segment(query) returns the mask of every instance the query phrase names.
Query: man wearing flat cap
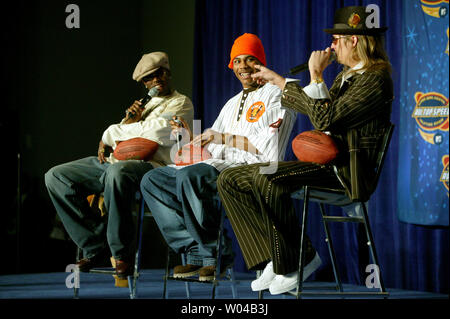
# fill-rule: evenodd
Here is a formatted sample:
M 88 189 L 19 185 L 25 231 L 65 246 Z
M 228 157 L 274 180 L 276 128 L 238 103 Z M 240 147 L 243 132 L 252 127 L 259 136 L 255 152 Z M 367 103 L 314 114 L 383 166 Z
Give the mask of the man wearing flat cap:
M 289 136 L 295 120 L 295 113 L 282 107 L 280 103 L 281 90 L 272 84 L 258 85 L 251 76 L 256 70 L 256 65 L 266 65 L 264 48 L 260 39 L 255 34 L 245 33 L 235 40 L 231 50 L 228 68 L 233 71 L 237 79 L 241 82 L 243 90 L 226 102 L 212 127 L 193 139 L 192 145 L 200 144 L 211 154 L 211 158 L 193 165 L 177 167 L 169 166 L 154 169 L 144 176 L 141 183 L 141 191 L 167 243 L 173 250 L 187 255 L 187 264 L 176 266 L 173 275 L 177 278 L 184 278 L 198 275 L 200 281 L 213 280 L 216 269 L 215 252 L 222 211 L 216 185 L 216 181 L 220 172 L 229 167 L 241 167 L 249 164 L 275 162 L 283 159 Z M 226 235 L 219 272 L 223 274 L 227 267 L 232 266 L 233 258 L 231 241 Z
M 72 240 L 82 249 L 84 258 L 78 261 L 77 265 L 80 271 L 86 271 L 105 262 L 110 255 L 115 259 L 116 273 L 120 279 L 132 273 L 134 229 L 131 212 L 142 175 L 155 167 L 164 166 L 171 163 L 170 150 L 175 141 L 171 136 L 171 127 L 170 122 L 174 116 L 181 116 L 189 122 L 193 120 L 193 105 L 188 97 L 179 93 L 170 86 L 171 74 L 167 53 L 161 52 L 153 52 L 148 54 L 144 54 L 134 70 L 133 79 L 147 88 L 152 98 L 144 104 L 140 101 L 136 101 L 126 110 L 126 114 L 120 123 L 109 126 L 104 132 L 100 141 L 97 156 L 92 156 L 53 167 L 45 175 L 45 182 L 51 199 L 62 222 Z M 150 159 L 133 159 L 119 160 L 113 153 L 119 143 L 136 138 L 141 138 L 155 146 L 156 151 Z M 106 222 L 93 213 L 86 198 L 91 194 L 99 194 L 103 192 L 104 204 L 108 217 Z
M 383 47 L 382 34 L 387 28 L 369 28 L 365 22 L 368 15 L 363 7 L 344 7 L 336 11 L 333 28 L 324 31 L 332 35 L 332 45 L 324 50 L 313 52 L 308 60 L 311 83 L 304 88 L 292 80 L 286 79 L 263 66 L 255 66 L 260 71 L 252 76 L 260 83 L 269 82 L 279 87 L 283 92 L 281 101 L 282 105 L 308 116 L 315 129 L 328 132 L 344 149 L 340 150 L 341 157 L 337 165 L 339 180 L 331 165 L 322 165 L 297 161 L 278 163 L 278 171 L 273 174 L 259 174 L 259 165 L 249 165 L 240 169 L 230 168 L 220 174 L 217 183 L 219 193 L 249 269 L 264 269 L 262 275 L 250 285 L 253 291 L 268 289 L 273 294 L 284 293 L 297 287 L 301 228 L 293 207 L 291 194 L 305 185 L 320 186 L 343 189 L 351 201 L 367 201 L 373 191 L 376 182 L 374 172 L 380 138 L 390 125 L 391 104 L 393 97 L 393 85 L 390 74 L 390 63 Z M 305 266 L 303 270 L 303 280 L 307 278 L 321 265 L 321 259 L 306 236 Z M 335 52 L 338 62 L 344 66 L 329 90 L 323 80 L 322 73 L 329 64 L 331 49 Z M 359 147 L 359 139 L 364 139 L 364 146 Z M 358 171 L 358 175 L 352 174 L 353 170 Z

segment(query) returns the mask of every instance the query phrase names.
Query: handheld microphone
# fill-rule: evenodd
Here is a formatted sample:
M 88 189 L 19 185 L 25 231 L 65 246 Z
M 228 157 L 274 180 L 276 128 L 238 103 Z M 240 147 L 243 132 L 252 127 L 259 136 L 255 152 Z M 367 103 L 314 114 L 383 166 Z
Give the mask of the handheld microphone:
M 148 91 L 147 95 L 140 100 L 141 104 L 141 108 L 144 108 L 145 106 L 151 99 L 159 94 L 158 86 L 155 86 Z M 132 118 L 136 115 L 134 113 L 130 113 L 128 117 L 131 118 Z
M 176 140 L 178 152 L 182 149 L 181 148 L 180 142 L 182 138 L 182 135 L 179 133 L 177 133 Z M 177 116 L 173 121 L 178 124 L 182 128 L 184 127 L 183 123 L 178 118 Z
M 165 114 L 160 116 L 166 119 L 173 121 L 182 128 L 184 128 L 184 126 L 181 120 L 176 115 L 172 114 Z M 172 135 L 176 137 L 176 141 L 178 152 L 182 149 L 180 142 L 181 141 L 183 136 L 182 135 L 180 132 L 177 132 L 176 135 Z
M 159 94 L 158 86 L 154 86 L 156 87 L 151 88 L 148 92 L 146 96 L 141 100 L 142 106 L 143 108 L 147 102 L 151 100 L 151 99 Z
M 292 68 L 291 68 L 289 73 L 290 75 L 294 75 L 303 71 L 308 70 L 308 62 L 301 64 Z M 336 60 L 336 55 L 334 51 L 331 51 L 331 56 L 330 54 L 329 61 L 330 63 Z

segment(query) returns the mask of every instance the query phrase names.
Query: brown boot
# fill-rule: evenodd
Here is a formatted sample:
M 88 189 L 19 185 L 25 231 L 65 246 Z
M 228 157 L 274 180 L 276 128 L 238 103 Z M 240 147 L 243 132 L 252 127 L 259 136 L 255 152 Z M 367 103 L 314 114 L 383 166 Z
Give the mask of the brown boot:
M 174 266 L 173 277 L 176 278 L 185 278 L 193 276 L 199 273 L 200 268 L 202 268 L 202 266 L 196 265 L 188 264 L 186 265 L 179 265 L 175 267 Z
M 213 266 L 206 266 L 202 267 L 199 271 L 199 281 L 210 281 L 214 280 L 214 275 L 216 270 L 216 266 L 212 265 Z M 216 278 L 219 278 L 225 275 L 227 269 L 233 266 L 232 262 L 231 264 L 226 265 L 225 267 L 221 267 L 221 274 Z
M 103 250 L 96 255 L 90 258 L 84 258 L 80 260 L 77 261 L 76 266 L 80 272 L 88 272 L 93 268 L 100 267 L 104 267 L 108 265 L 109 254 L 107 250 Z
M 134 268 L 134 264 L 133 262 L 129 262 L 122 260 L 117 260 L 115 261 L 116 267 L 115 265 L 116 274 L 120 279 L 124 279 L 133 274 Z

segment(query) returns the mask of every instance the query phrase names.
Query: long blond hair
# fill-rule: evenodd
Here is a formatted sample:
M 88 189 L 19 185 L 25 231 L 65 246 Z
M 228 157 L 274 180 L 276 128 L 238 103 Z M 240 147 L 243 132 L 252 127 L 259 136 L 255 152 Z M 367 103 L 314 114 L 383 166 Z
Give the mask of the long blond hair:
M 368 71 L 380 69 L 385 69 L 391 74 L 391 65 L 388 57 L 386 52 L 384 48 L 384 41 L 382 36 L 355 35 L 358 39 L 357 44 L 355 48 L 352 53 L 352 58 L 356 61 L 363 61 L 363 66 L 362 70 Z M 350 39 L 346 38 L 345 41 L 351 41 Z

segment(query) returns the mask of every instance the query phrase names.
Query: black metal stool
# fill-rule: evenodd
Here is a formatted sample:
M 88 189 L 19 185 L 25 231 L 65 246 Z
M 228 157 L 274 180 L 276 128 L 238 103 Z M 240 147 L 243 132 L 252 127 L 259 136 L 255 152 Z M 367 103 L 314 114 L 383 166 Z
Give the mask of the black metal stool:
M 145 211 L 145 202 L 140 192 L 136 192 L 136 199 L 138 202 L 138 210 L 136 218 L 136 231 L 137 237 L 136 244 L 135 257 L 134 270 L 132 275 L 127 276 L 129 291 L 130 299 L 135 299 L 137 296 L 137 287 L 138 281 L 140 274 L 140 270 L 142 247 L 143 223 L 144 217 L 152 217 L 151 213 Z M 90 269 L 88 273 L 104 274 L 111 275 L 116 275 L 115 268 L 109 267 L 104 268 L 102 267 Z M 74 298 L 79 298 L 79 287 L 74 286 Z M 80 259 L 82 254 L 82 250 L 78 247 L 77 252 L 76 260 Z
M 381 272 L 368 216 L 366 205 L 362 202 L 353 203 L 351 199 L 346 194 L 344 189 L 335 189 L 324 187 L 317 187 L 305 185 L 299 191 L 292 193 L 292 198 L 297 199 L 303 199 L 304 203 L 301 221 L 301 233 L 300 252 L 298 276 L 298 284 L 295 295 L 298 299 L 301 295 L 334 295 L 379 296 L 386 298 L 389 294 L 385 288 Z M 370 254 L 372 261 L 375 266 L 375 283 L 374 288 L 378 288 L 378 291 L 371 291 L 345 292 L 343 289 L 336 263 L 336 258 L 328 224 L 330 222 L 353 222 L 362 224 L 364 228 Z M 311 201 L 319 203 L 322 219 L 324 226 L 327 244 L 332 264 L 334 277 L 336 284 L 336 290 L 327 292 L 306 292 L 303 288 L 304 246 L 304 235 L 306 231 L 306 224 L 309 201 Z M 394 125 L 390 124 L 386 129 L 377 146 L 378 156 L 375 168 L 374 189 L 376 188 L 389 144 L 393 133 Z M 330 216 L 325 214 L 324 204 L 333 205 L 342 207 L 352 204 L 356 204 L 360 206 L 360 214 L 352 216 Z M 335 166 L 334 171 L 339 180 L 342 181 Z
M 167 260 L 165 272 L 164 281 L 163 298 L 168 298 L 167 281 L 184 281 L 186 288 L 186 295 L 189 300 L 190 296 L 190 288 L 189 283 L 195 283 L 212 284 L 211 298 L 215 300 L 216 292 L 216 288 L 219 284 L 221 271 L 222 245 L 222 238 L 224 235 L 224 231 L 225 211 L 222 209 L 220 224 L 218 235 L 216 251 L 215 258 L 216 256 L 216 269 L 214 275 L 214 279 L 209 281 L 201 281 L 197 279 L 191 278 L 177 278 L 170 276 L 169 272 L 170 258 L 171 254 L 175 254 L 174 253 L 169 246 L 168 248 L 167 255 Z M 227 278 L 231 283 L 232 295 L 235 300 L 237 297 L 236 282 L 234 275 L 232 267 L 227 268 Z M 185 255 L 181 254 L 182 265 L 185 265 L 186 261 Z
M 351 199 L 346 195 L 344 188 L 340 189 L 304 185 L 301 189 L 291 194 L 292 199 L 298 199 L 303 200 L 303 210 L 301 218 L 301 236 L 299 260 L 298 275 L 298 283 L 295 293 L 291 291 L 285 294 L 293 295 L 299 298 L 303 295 L 314 295 L 319 296 L 323 295 L 338 296 L 376 296 L 387 298 L 389 294 L 385 288 L 380 269 L 378 259 L 365 203 L 361 202 L 353 203 Z M 363 225 L 372 262 L 376 266 L 374 275 L 376 283 L 373 287 L 379 289 L 376 291 L 358 291 L 348 292 L 344 291 L 342 285 L 337 267 L 336 257 L 328 224 L 331 222 L 350 222 L 359 223 Z M 303 285 L 303 273 L 305 253 L 304 248 L 308 207 L 310 201 L 319 203 L 328 249 L 330 256 L 336 285 L 333 291 L 305 291 Z M 374 184 L 375 190 L 378 181 L 393 131 L 395 125 L 391 124 L 385 130 L 378 143 L 377 149 L 379 155 L 376 162 Z M 324 204 L 339 206 L 347 206 L 351 204 L 356 204 L 360 205 L 360 214 L 352 216 L 330 216 L 325 213 Z M 337 167 L 334 167 L 334 171 L 338 179 L 342 181 L 338 173 Z M 318 288 L 323 290 L 323 287 L 308 287 L 308 289 Z M 263 298 L 263 292 L 260 290 L 259 298 Z

